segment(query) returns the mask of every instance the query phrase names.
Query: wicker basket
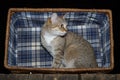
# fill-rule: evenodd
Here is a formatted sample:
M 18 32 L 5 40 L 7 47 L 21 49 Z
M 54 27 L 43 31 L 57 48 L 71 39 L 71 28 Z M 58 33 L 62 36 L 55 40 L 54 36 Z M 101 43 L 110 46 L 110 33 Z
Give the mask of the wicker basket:
M 53 8 L 55 9 L 47 8 L 42 9 L 40 8 L 11 8 L 10 10 L 9 8 L 7 23 L 6 34 L 5 49 L 5 53 L 4 66 L 8 69 L 13 72 L 24 73 L 28 73 L 30 72 L 35 73 L 39 72 L 52 73 L 59 72 L 68 73 L 72 73 L 91 72 L 106 72 L 110 71 L 114 68 L 114 64 L 113 45 L 113 40 L 112 21 L 112 15 L 111 10 L 103 9 L 73 9 L 57 8 L 59 9 Z M 99 67 L 97 68 L 81 68 L 83 69 L 75 68 L 61 68 L 57 69 L 53 68 L 50 68 L 52 61 L 52 57 L 41 47 L 40 42 L 40 28 L 44 23 L 45 20 L 50 16 L 52 12 L 56 12 L 60 15 L 66 14 L 66 19 L 68 22 L 68 29 L 74 32 L 76 32 L 82 35 L 85 39 L 89 41 L 93 47 L 95 51 L 96 59 L 97 62 Z

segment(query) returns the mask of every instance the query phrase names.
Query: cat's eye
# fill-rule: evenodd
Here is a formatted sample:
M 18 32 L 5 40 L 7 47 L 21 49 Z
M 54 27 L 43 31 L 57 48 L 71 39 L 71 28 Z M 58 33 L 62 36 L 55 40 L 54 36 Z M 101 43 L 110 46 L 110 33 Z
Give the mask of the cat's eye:
M 61 28 L 65 26 L 63 25 L 62 23 L 60 26 Z

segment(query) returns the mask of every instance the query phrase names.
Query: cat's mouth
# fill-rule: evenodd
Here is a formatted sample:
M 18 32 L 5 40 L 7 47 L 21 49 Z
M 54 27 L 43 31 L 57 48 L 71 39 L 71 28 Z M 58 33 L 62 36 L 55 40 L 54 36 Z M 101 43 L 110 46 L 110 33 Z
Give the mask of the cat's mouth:
M 63 33 L 61 33 L 60 36 L 62 37 L 66 36 L 67 32 Z

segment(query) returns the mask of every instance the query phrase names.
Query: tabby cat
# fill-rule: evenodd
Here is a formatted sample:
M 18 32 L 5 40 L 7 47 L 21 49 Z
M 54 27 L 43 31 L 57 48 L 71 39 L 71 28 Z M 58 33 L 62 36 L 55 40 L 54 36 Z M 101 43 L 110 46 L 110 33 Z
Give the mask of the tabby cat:
M 41 29 L 41 42 L 44 48 L 45 47 L 48 51 L 53 57 L 52 69 L 53 68 L 90 68 L 97 67 L 97 63 L 95 58 L 94 51 L 89 42 L 86 40 L 81 36 L 67 30 L 67 22 L 65 20 L 64 16 L 59 16 L 55 13 L 53 13 L 50 18 L 48 18 L 46 22 L 44 24 Z

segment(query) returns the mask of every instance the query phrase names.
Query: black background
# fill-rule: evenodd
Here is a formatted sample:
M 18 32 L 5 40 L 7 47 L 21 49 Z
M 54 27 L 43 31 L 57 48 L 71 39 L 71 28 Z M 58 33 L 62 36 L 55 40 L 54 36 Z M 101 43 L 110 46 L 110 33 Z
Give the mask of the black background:
M 88 9 L 108 9 L 112 10 L 113 22 L 113 26 L 114 42 L 114 60 L 115 58 L 114 63 L 115 67 L 114 68 L 111 72 L 108 73 L 112 74 L 116 74 L 120 73 L 120 54 L 119 56 L 120 52 L 120 38 L 119 33 L 120 35 L 120 28 L 119 30 L 120 24 L 120 20 L 118 4 L 117 0 L 112 1 L 110 0 L 63 0 L 65 1 L 59 0 L 6 0 L 2 1 L 2 0 L 0 2 L 0 73 L 10 73 L 9 71 L 4 68 L 4 62 L 3 64 L 4 58 L 4 50 L 5 38 L 7 18 L 7 13 L 9 8 L 71 8 Z

